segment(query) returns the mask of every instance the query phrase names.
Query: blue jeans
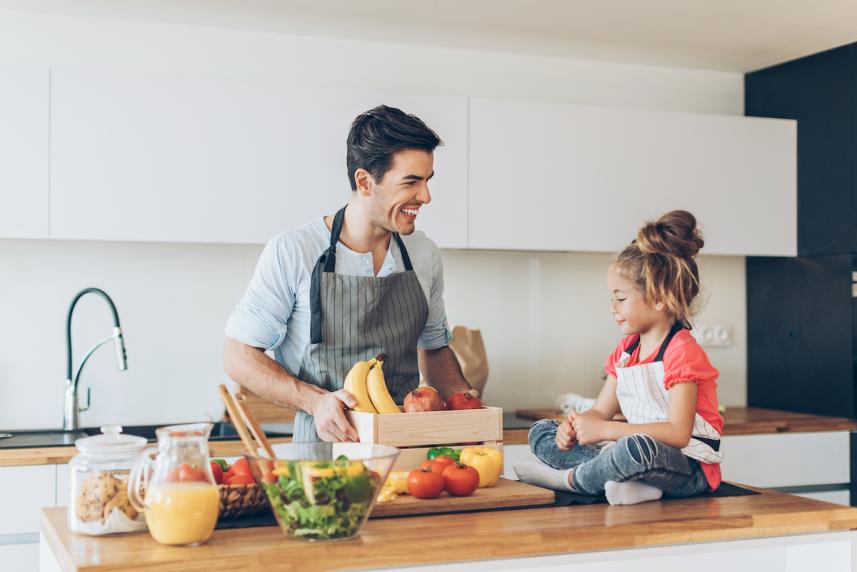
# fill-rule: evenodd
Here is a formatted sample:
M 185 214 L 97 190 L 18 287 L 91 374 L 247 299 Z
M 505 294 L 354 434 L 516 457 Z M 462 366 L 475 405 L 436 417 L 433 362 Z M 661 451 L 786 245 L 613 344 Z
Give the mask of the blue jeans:
M 604 486 L 607 481 L 619 482 L 637 480 L 662 490 L 667 497 L 684 497 L 705 492 L 709 486 L 699 462 L 684 455 L 680 449 L 664 444 L 644 434 L 637 434 L 622 438 L 614 443 L 591 445 L 576 444 L 568 451 L 559 450 L 555 440 L 558 424 L 555 420 L 544 419 L 535 423 L 529 433 L 529 444 L 532 451 L 539 460 L 556 469 L 574 469 L 571 480 L 574 492 L 595 496 L 604 494 Z

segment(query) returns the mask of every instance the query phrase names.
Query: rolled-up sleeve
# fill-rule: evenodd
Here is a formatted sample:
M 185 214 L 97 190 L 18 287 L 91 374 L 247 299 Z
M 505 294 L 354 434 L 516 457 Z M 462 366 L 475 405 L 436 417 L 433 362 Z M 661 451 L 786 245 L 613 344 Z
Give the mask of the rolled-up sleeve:
M 452 339 L 447 320 L 443 298 L 444 283 L 442 262 L 439 249 L 431 242 L 432 252 L 431 256 L 432 264 L 432 283 L 430 293 L 429 308 L 427 321 L 418 341 L 418 348 L 428 350 L 433 350 L 449 345 Z
M 285 338 L 288 321 L 295 303 L 295 290 L 292 273 L 286 271 L 295 261 L 289 261 L 289 251 L 284 236 L 280 235 L 267 243 L 259 259 L 252 278 L 244 295 L 228 319 L 225 332 L 227 336 L 245 344 L 266 350 L 270 350 L 279 346 Z

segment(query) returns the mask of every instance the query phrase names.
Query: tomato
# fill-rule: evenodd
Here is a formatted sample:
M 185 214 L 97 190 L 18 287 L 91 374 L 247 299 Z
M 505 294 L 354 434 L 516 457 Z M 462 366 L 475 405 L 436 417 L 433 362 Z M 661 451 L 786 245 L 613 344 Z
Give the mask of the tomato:
M 425 470 L 429 470 L 439 474 L 443 474 L 444 469 L 449 465 L 441 461 L 439 461 L 435 460 L 426 460 L 421 464 L 420 469 Z
M 182 482 L 195 481 L 206 481 L 205 472 L 201 469 L 192 466 L 187 463 L 182 463 L 177 469 L 173 469 L 167 476 L 167 481 L 178 481 Z
M 443 472 L 446 490 L 453 496 L 469 496 L 475 491 L 479 484 L 480 476 L 476 469 L 460 464 L 455 464 L 447 467 Z
M 444 489 L 445 483 L 444 479 L 441 473 L 435 472 L 429 468 L 410 471 L 408 476 L 407 487 L 409 494 L 417 498 L 426 499 L 437 498 Z
M 228 486 L 239 485 L 248 485 L 255 484 L 255 481 L 252 476 L 240 473 L 235 475 L 227 481 Z
M 253 473 L 248 460 L 246 457 L 242 457 L 234 462 L 231 466 L 230 470 L 234 475 L 242 474 L 253 477 Z
M 262 481 L 266 483 L 273 483 L 277 482 L 278 478 L 276 475 L 271 472 L 269 472 L 262 476 Z
M 445 455 L 440 455 L 433 459 L 434 463 L 440 463 L 444 465 L 444 469 L 449 466 L 455 465 L 456 461 L 452 457 Z
M 223 484 L 224 480 L 223 479 L 223 471 L 221 465 L 213 461 L 210 462 L 210 463 L 213 476 L 216 484 Z

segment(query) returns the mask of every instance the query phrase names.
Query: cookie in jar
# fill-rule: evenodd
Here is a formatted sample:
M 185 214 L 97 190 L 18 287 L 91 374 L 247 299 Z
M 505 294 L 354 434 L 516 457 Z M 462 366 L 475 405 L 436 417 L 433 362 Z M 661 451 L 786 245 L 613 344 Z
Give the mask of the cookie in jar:
M 68 523 L 70 530 L 83 534 L 100 535 L 146 531 L 145 518 L 132 507 L 128 495 L 128 476 L 134 460 L 148 443 L 145 438 L 120 433 L 123 427 L 114 425 L 101 427 L 102 435 L 78 439 L 75 444 L 79 452 L 70 462 L 71 505 L 68 511 Z

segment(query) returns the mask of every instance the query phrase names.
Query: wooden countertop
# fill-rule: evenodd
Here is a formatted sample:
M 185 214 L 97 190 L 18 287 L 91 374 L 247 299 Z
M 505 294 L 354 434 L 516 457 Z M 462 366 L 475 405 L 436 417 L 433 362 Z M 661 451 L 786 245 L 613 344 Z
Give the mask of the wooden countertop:
M 788 432 L 857 431 L 857 422 L 848 419 L 747 407 L 729 407 L 724 414 L 725 422 L 724 435 L 768 434 Z M 77 453 L 75 447 L 53 447 L 37 449 L 4 449 L 0 448 L 0 467 L 7 466 L 54 464 L 65 464 Z M 238 441 L 222 441 L 210 443 L 212 456 L 235 456 L 241 454 L 242 449 Z M 504 443 L 508 445 L 526 444 L 528 429 L 521 428 L 504 430 Z M 516 410 L 517 415 L 538 419 L 550 417 L 563 418 L 551 409 L 522 409 Z M 270 439 L 275 443 L 291 442 L 289 438 Z
M 65 508 L 42 509 L 42 531 L 63 570 L 92 572 L 116 570 L 167 572 L 181 570 L 230 571 L 302 571 L 371 568 L 581 552 L 696 542 L 723 541 L 857 529 L 857 508 L 845 507 L 765 490 L 761 495 L 649 502 L 634 506 L 594 505 L 370 520 L 359 539 L 327 543 L 289 540 L 275 527 L 215 531 L 208 544 L 194 549 L 160 546 L 147 534 L 106 537 L 77 536 L 67 529 Z
M 0 448 L 0 467 L 9 466 L 56 464 L 66 464 L 77 454 L 76 447 L 71 446 L 67 447 L 24 448 L 6 449 Z M 240 441 L 218 441 L 210 442 L 210 451 L 213 457 L 219 457 L 238 456 L 244 453 Z M 282 443 L 291 442 L 291 438 L 271 438 L 271 443 Z
M 727 407 L 723 415 L 725 423 L 723 433 L 725 435 L 765 434 L 770 433 L 793 432 L 847 431 L 857 430 L 857 422 L 846 418 L 832 417 L 750 407 Z M 562 414 L 557 414 L 552 408 L 537 408 L 533 409 L 519 409 L 515 411 L 518 416 L 536 419 L 549 418 L 565 419 Z

